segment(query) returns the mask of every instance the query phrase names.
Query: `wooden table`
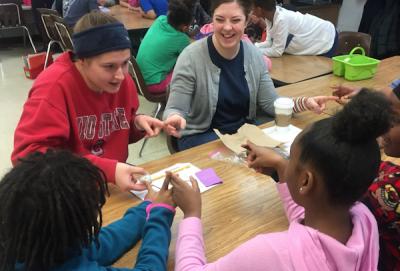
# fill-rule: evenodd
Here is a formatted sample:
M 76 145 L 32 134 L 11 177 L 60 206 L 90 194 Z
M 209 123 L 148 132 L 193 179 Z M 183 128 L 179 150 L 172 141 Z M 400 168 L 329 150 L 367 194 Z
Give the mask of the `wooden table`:
M 332 74 L 327 75 L 297 83 L 277 88 L 278 93 L 283 96 L 307 96 L 330 95 L 332 94 L 332 87 L 338 85 L 358 86 L 376 89 L 381 89 L 390 85 L 392 81 L 400 77 L 400 56 L 395 56 L 383 60 L 379 63 L 378 70 L 374 77 L 368 80 L 354 81 L 347 81 L 342 77 L 338 77 Z M 335 103 L 328 104 L 329 109 L 327 111 L 332 113 L 331 109 L 337 107 Z M 311 120 L 302 120 L 309 124 Z M 299 114 L 298 116 L 303 116 L 303 114 Z
M 331 73 L 332 73 L 332 59 L 322 56 L 304 56 L 286 55 L 286 54 L 281 57 L 275 58 L 270 58 L 272 62 L 272 67 L 270 75 L 274 82 L 276 86 L 280 86 L 295 83 Z
M 110 7 L 110 14 L 124 24 L 125 27 L 128 31 L 130 39 L 132 43 L 132 47 L 131 50 L 132 54 L 136 57 L 138 51 L 140 46 L 141 41 L 145 35 L 148 29 L 152 24 L 155 20 L 143 18 L 139 12 L 133 11 L 119 5 L 114 6 Z
M 129 31 L 131 31 L 147 29 L 151 26 L 154 21 L 155 20 L 144 18 L 143 18 L 139 12 L 133 11 L 119 5 L 115 5 L 115 6 L 110 7 L 110 13 L 113 17 L 117 18 L 120 22 L 124 24 L 125 28 Z
M 276 191 L 274 182 L 268 177 L 254 172 L 246 167 L 213 160 L 208 157 L 209 153 L 219 148 L 225 148 L 219 140 L 157 160 L 142 165 L 148 172 L 154 172 L 180 162 L 190 162 L 200 168 L 212 167 L 222 179 L 224 183 L 202 194 L 203 208 L 203 215 L 202 219 L 205 226 L 204 232 L 207 249 L 207 257 L 209 261 L 213 261 L 226 254 L 234 248 L 262 232 L 272 232 L 286 230 L 288 225 L 280 200 Z M 105 224 L 121 217 L 127 208 L 138 204 L 139 200 L 127 193 L 121 193 L 115 187 L 103 210 Z M 168 265 L 168 270 L 173 270 L 174 255 L 177 232 L 177 226 L 183 217 L 181 212 L 178 208 L 172 228 L 172 239 L 170 247 L 170 255 Z M 134 249 L 121 258 L 114 266 L 121 267 L 133 266 L 140 245 L 136 245 Z
M 257 173 L 243 166 L 234 165 L 210 159 L 208 154 L 220 148 L 224 148 L 221 142 L 218 140 L 142 165 L 147 171 L 154 172 L 180 162 L 190 162 L 201 168 L 212 167 L 222 179 L 224 183 L 202 194 L 204 235 L 207 259 L 211 262 L 226 254 L 239 245 L 261 233 L 272 232 L 286 230 L 288 225 L 280 200 L 276 191 L 274 182 L 268 177 Z M 344 83 L 344 79 L 339 78 L 332 75 L 328 75 L 303 82 L 282 87 L 277 89 L 280 94 L 285 96 L 322 95 L 331 93 L 330 87 L 335 84 Z M 111 190 L 111 196 L 103 209 L 103 217 L 105 225 L 121 217 L 128 208 L 138 204 L 139 200 L 129 193 L 123 193 L 113 186 Z M 394 79 L 400 76 L 400 57 L 393 57 L 381 62 L 377 74 L 373 79 L 345 84 L 379 88 L 386 86 Z M 170 255 L 168 263 L 168 270 L 173 270 L 174 255 L 177 232 L 177 226 L 182 219 L 182 213 L 178 208 L 172 228 L 172 239 L 170 247 Z M 317 115 L 310 112 L 304 112 L 295 116 L 291 122 L 302 129 L 309 123 L 327 116 L 323 114 Z M 140 244 L 137 245 L 113 266 L 120 267 L 133 267 Z

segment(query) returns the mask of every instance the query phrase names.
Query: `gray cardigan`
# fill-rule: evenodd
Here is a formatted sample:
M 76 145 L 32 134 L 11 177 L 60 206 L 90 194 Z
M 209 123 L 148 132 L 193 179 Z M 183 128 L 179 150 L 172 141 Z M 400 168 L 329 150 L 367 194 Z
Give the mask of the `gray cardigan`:
M 183 136 L 205 132 L 209 129 L 216 109 L 218 98 L 220 69 L 212 63 L 209 53 L 207 43 L 207 38 L 203 38 L 185 48 L 178 58 L 173 74 L 170 86 L 170 93 L 163 117 L 164 121 L 170 114 L 178 114 L 185 118 L 187 123 L 186 128 L 181 133 Z M 250 95 L 250 101 L 248 119 L 255 120 L 257 105 L 265 112 L 273 116 L 274 112 L 273 103 L 278 97 L 264 61 L 261 54 L 254 45 L 246 42 L 242 42 L 244 51 L 244 63 L 245 77 L 248 84 Z

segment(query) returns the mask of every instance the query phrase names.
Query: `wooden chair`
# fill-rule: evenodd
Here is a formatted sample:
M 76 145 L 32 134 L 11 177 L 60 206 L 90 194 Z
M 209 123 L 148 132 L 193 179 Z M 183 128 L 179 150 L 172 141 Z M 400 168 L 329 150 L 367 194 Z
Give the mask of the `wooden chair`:
M 44 68 L 46 68 L 48 63 L 48 60 L 52 46 L 52 45 L 57 44 L 58 44 L 63 51 L 65 51 L 65 49 L 60 36 L 56 28 L 54 20 L 52 16 L 53 15 L 58 15 L 58 12 L 54 10 L 45 8 L 37 8 L 38 13 L 39 12 L 43 25 L 44 29 L 49 40 L 50 40 L 47 47 L 45 63 Z
M 173 136 L 167 134 L 166 137 L 167 146 L 170 153 L 171 154 L 175 154 L 173 153 L 179 152 L 178 147 L 177 138 Z
M 24 44 L 25 42 L 25 31 L 27 34 L 30 42 L 33 49 L 35 53 L 38 53 L 32 39 L 31 35 L 29 30 L 23 22 L 22 14 L 21 1 L 19 0 L 0 0 L 0 30 L 13 29 L 18 28 L 24 30 Z
M 160 118 L 159 114 L 163 111 L 162 110 L 165 106 L 167 100 L 167 96 L 165 92 L 158 94 L 154 94 L 148 91 L 147 87 L 144 80 L 143 76 L 137 63 L 135 58 L 132 55 L 130 62 L 129 72 L 135 83 L 137 88 L 142 96 L 148 101 L 152 103 L 156 103 L 156 107 L 154 111 L 153 118 Z M 147 137 L 143 142 L 143 143 L 139 152 L 139 156 L 142 157 L 142 153 L 145 145 L 148 139 Z
M 358 32 L 357 32 L 344 31 L 339 33 L 338 42 L 338 47 L 336 51 L 336 55 L 344 55 L 349 53 L 353 48 L 358 46 L 363 48 L 365 51 L 366 55 L 369 55 L 370 51 L 371 40 L 371 36 L 369 34 Z
M 56 15 L 52 15 L 52 17 L 54 21 L 56 29 L 60 37 L 64 47 L 66 50 L 70 50 L 73 51 L 73 44 L 71 36 L 72 36 L 72 31 L 68 25 L 66 23 L 62 17 Z

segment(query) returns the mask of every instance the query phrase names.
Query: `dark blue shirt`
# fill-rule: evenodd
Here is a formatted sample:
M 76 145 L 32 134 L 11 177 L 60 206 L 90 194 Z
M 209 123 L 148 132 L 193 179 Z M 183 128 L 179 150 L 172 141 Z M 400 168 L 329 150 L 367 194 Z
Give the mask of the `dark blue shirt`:
M 223 133 L 236 133 L 239 128 L 244 124 L 249 113 L 249 106 L 250 98 L 248 86 L 245 76 L 244 65 L 244 57 L 242 41 L 240 43 L 240 48 L 236 57 L 231 60 L 226 59 L 219 54 L 213 44 L 212 40 L 212 36 L 209 36 L 207 42 L 210 56 L 212 61 L 217 67 L 221 69 L 219 83 L 218 99 L 216 111 L 211 124 L 211 128 L 215 128 L 219 130 Z

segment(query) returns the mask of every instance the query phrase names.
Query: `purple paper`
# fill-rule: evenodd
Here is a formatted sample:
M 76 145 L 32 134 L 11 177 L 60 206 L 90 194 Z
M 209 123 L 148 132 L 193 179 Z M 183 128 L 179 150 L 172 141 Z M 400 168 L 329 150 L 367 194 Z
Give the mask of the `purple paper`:
M 217 184 L 222 183 L 222 180 L 218 177 L 213 169 L 214 168 L 207 168 L 195 173 L 195 174 L 202 183 L 207 187 Z

